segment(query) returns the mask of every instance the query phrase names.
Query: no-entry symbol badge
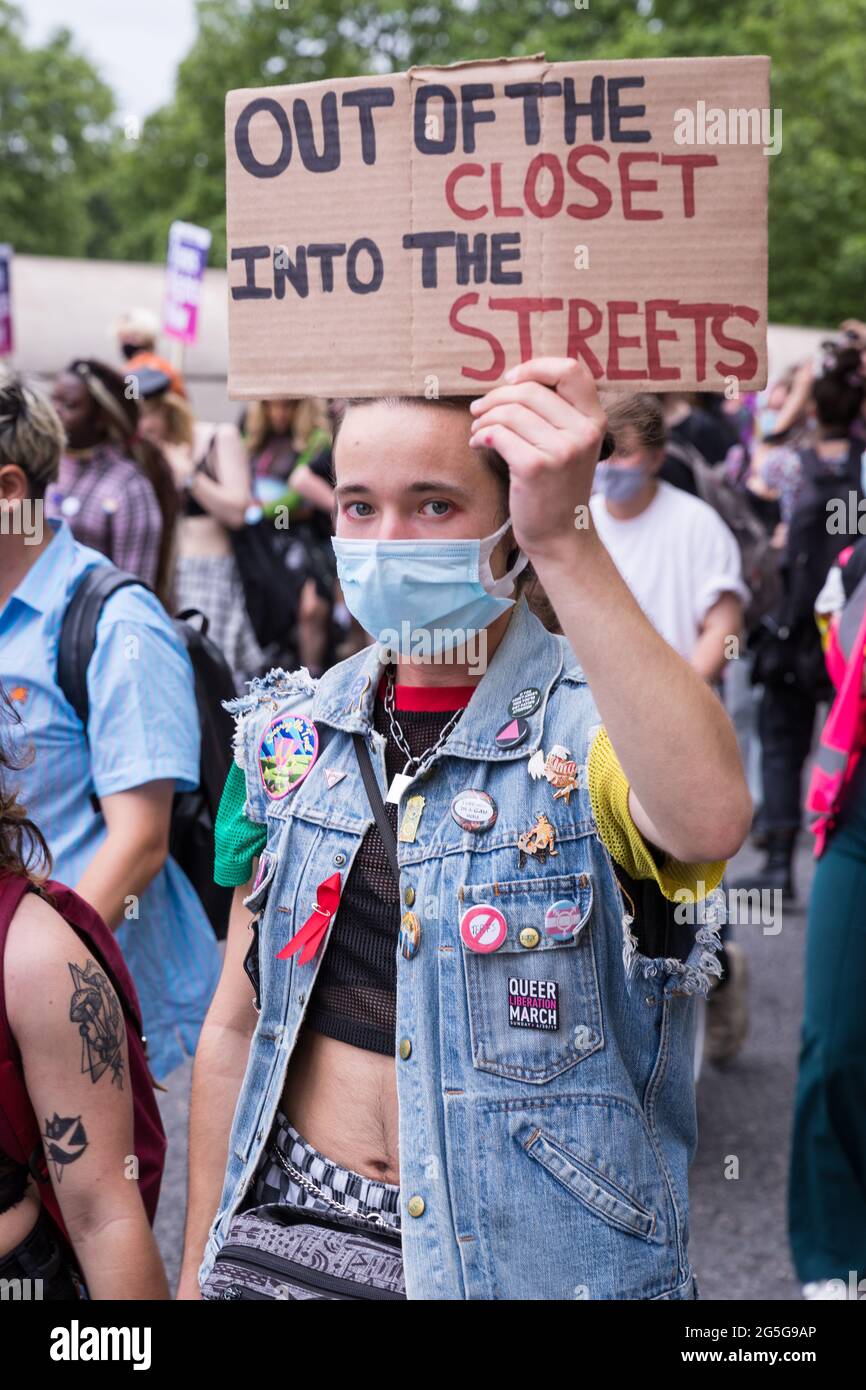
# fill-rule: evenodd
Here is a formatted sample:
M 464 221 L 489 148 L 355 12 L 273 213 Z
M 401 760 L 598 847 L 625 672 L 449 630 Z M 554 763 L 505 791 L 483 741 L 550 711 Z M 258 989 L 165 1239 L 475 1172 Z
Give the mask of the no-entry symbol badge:
M 476 904 L 465 911 L 460 921 L 460 931 L 461 939 L 468 949 L 478 953 L 487 953 L 497 950 L 503 943 L 507 935 L 507 923 L 502 913 L 490 904 Z

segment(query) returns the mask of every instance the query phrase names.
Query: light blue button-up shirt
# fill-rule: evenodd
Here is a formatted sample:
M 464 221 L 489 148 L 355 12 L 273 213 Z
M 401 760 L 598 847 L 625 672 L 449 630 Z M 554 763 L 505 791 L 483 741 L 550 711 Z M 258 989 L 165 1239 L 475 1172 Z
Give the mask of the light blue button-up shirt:
M 0 679 L 23 723 L 8 730 L 17 762 L 32 759 L 11 777 L 30 816 L 44 833 L 53 857 L 53 876 L 74 888 L 107 834 L 105 819 L 92 807 L 91 794 L 103 797 L 161 779 L 174 779 L 177 791 L 195 789 L 199 779 L 200 735 L 191 662 L 157 598 L 139 586 L 121 589 L 107 600 L 98 624 L 95 649 L 88 668 L 89 714 L 87 733 L 57 684 L 56 665 L 61 623 L 73 591 L 86 570 L 110 563 L 99 553 L 76 542 L 66 522 L 50 520 L 54 537 L 0 611 Z M 171 857 L 138 899 L 137 914 L 122 923 L 116 934 L 139 992 L 152 1072 L 163 1078 L 193 1050 L 219 975 L 219 952 L 214 934 L 193 886 Z

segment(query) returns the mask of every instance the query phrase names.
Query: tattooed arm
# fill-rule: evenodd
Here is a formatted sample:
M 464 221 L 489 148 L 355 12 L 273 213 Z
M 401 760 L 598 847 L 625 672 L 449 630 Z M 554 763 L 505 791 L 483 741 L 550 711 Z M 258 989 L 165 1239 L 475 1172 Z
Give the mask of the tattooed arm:
M 123 1013 L 110 982 L 75 933 L 44 900 L 28 892 L 15 914 L 7 940 L 5 960 L 7 1010 L 11 1028 L 21 1053 L 27 1089 L 41 1129 L 48 1169 L 91 1299 L 166 1299 L 168 1294 L 164 1270 L 133 1173 L 133 1114 Z

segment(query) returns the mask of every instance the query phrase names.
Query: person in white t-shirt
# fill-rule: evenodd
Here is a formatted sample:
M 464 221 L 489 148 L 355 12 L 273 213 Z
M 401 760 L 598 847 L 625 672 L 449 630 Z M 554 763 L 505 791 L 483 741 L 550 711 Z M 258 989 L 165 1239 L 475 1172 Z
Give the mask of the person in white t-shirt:
M 653 396 L 638 395 L 616 400 L 608 409 L 608 429 L 614 441 L 614 453 L 596 468 L 596 490 L 590 500 L 591 519 L 627 585 L 661 635 L 709 681 L 715 683 L 736 648 L 730 642 L 741 635 L 744 605 L 750 594 L 743 581 L 739 551 L 732 532 L 710 505 L 655 476 L 664 461 L 666 436 L 662 410 Z
M 661 407 L 654 397 L 642 394 L 605 403 L 614 452 L 596 467 L 596 490 L 589 500 L 593 523 L 621 575 L 657 631 L 711 683 L 716 685 L 728 659 L 739 654 L 732 640 L 740 637 L 749 592 L 742 579 L 740 554 L 732 531 L 708 504 L 656 476 L 665 458 L 666 429 Z M 703 1051 L 716 1064 L 730 1061 L 741 1048 L 748 1032 L 748 978 L 745 952 L 731 937 L 729 924 L 721 927 L 723 975 L 709 995 Z

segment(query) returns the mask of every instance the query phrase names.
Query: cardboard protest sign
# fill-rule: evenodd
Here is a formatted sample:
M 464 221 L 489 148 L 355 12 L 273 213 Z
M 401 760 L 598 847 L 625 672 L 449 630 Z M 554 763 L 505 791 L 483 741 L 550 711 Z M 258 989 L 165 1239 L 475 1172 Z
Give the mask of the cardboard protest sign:
M 769 59 L 764 57 L 551 63 L 538 55 L 229 93 L 226 102 L 228 263 L 230 304 L 230 393 L 234 398 L 403 394 L 481 394 L 515 363 L 536 355 L 575 356 L 605 385 L 624 390 L 755 389 L 766 383 L 767 151 L 761 141 L 762 117 L 769 109 Z
M 211 241 L 210 230 L 180 220 L 170 224 L 166 268 L 166 287 L 163 315 L 163 327 L 166 334 L 186 344 L 191 344 L 196 341 L 198 325 L 198 312 L 204 275 Z

